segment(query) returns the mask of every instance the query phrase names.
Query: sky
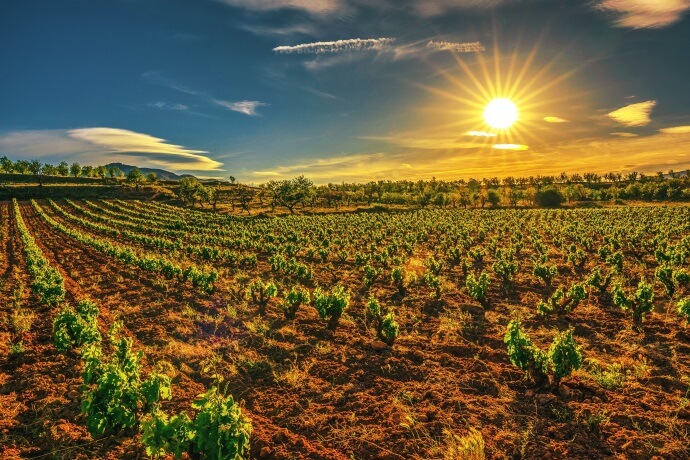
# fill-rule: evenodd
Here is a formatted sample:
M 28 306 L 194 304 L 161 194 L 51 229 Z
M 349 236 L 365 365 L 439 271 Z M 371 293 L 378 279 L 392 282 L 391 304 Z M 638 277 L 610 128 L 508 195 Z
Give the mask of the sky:
M 235 177 L 242 182 L 256 184 L 304 175 L 316 183 L 411 179 L 459 179 L 567 173 L 687 170 L 690 159 L 690 0 L 31 0 L 1 0 L 0 17 L 0 155 L 57 164 L 62 160 L 94 165 L 120 162 L 206 177 Z M 485 108 L 495 98 L 508 99 L 517 107 L 518 119 L 510 128 L 496 129 L 483 116 Z

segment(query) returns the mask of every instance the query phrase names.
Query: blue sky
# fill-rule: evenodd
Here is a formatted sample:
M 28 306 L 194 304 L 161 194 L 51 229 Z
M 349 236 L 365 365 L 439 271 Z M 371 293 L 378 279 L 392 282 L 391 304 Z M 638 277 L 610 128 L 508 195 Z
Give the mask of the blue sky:
M 0 154 L 55 163 L 64 160 L 96 165 L 114 161 L 192 173 L 202 177 L 236 177 L 249 184 L 304 174 L 317 182 L 483 177 L 581 172 L 684 170 L 690 167 L 690 25 L 688 0 L 485 0 L 50 0 L 3 0 L 0 11 Z M 496 131 L 482 118 L 483 108 L 495 96 L 513 99 L 519 111 L 519 121 L 508 130 Z

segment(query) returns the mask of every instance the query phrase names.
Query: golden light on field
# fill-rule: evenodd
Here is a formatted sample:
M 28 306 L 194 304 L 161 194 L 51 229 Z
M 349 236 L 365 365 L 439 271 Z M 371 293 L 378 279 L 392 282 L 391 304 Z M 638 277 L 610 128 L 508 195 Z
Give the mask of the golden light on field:
M 484 118 L 490 127 L 497 129 L 506 129 L 513 125 L 518 120 L 518 110 L 516 105 L 508 99 L 504 98 L 498 98 L 491 101 L 486 107 L 484 111 Z

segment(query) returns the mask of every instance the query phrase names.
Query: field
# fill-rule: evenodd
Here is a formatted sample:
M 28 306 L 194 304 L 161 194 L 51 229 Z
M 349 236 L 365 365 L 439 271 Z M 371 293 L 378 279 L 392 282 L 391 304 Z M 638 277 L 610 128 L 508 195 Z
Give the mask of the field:
M 428 210 L 393 213 L 351 213 L 271 218 L 242 218 L 135 200 L 42 200 L 0 203 L 0 443 L 0 458 L 147 458 L 136 428 L 92 438 L 81 413 L 84 361 L 76 349 L 59 352 L 53 343 L 53 320 L 64 305 L 91 299 L 98 307 L 97 329 L 109 351 L 108 330 L 117 320 L 142 356 L 142 374 L 163 368 L 172 381 L 172 398 L 159 404 L 162 411 L 193 413 L 191 401 L 215 385 L 239 402 L 252 424 L 251 458 L 297 459 L 662 458 L 690 458 L 690 334 L 677 305 L 689 296 L 690 208 L 658 206 L 560 210 Z M 509 322 L 518 318 L 533 345 L 529 350 L 547 350 L 558 332 L 571 331 L 583 361 L 558 377 L 550 366 L 542 378 L 513 364 L 504 339 Z M 318 300 L 320 292 L 350 299 L 344 314 L 323 315 L 305 300 L 290 320 L 282 307 L 290 291 L 300 286 Z M 64 281 L 64 301 L 51 301 L 36 283 L 47 266 L 56 269 Z M 29 252 L 23 228 L 32 236 L 39 251 Z M 48 264 L 35 271 L 33 258 L 42 254 Z M 368 302 L 377 299 L 383 313 L 375 315 Z

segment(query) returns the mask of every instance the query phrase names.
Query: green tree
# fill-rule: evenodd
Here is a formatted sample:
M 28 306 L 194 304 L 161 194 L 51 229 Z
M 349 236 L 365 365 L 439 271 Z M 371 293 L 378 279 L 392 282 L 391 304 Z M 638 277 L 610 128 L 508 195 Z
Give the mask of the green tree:
M 70 167 L 70 172 L 75 178 L 80 176 L 82 172 L 82 169 L 78 162 L 74 162 Z
M 135 184 L 136 191 L 139 191 L 139 186 L 144 180 L 144 176 L 142 172 L 137 168 L 135 166 L 127 175 L 127 182 Z
M 14 171 L 14 163 L 6 156 L 4 156 L 0 158 L 0 169 L 6 173 L 10 173 Z
M 293 179 L 279 181 L 274 183 L 272 187 L 276 204 L 287 208 L 291 214 L 294 214 L 294 207 L 298 204 L 303 203 L 309 197 L 312 192 L 313 184 L 311 180 L 307 179 L 303 176 L 300 176 Z
M 69 175 L 70 171 L 68 163 L 64 161 L 62 161 L 57 167 L 58 176 L 59 175 L 65 177 Z

